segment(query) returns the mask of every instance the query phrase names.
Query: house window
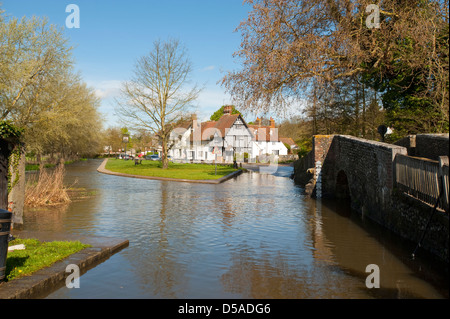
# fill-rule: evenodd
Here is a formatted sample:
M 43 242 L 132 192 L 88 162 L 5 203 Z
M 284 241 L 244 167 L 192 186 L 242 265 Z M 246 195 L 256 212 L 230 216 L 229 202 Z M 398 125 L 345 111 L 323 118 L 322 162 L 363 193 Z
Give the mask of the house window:
M 279 150 L 275 150 L 274 149 L 273 154 L 278 156 L 279 154 Z

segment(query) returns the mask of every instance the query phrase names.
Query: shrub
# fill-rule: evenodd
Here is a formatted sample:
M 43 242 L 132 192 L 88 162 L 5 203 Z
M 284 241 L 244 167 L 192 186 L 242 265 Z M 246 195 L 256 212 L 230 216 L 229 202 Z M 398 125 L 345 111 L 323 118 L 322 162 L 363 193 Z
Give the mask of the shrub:
M 25 206 L 34 207 L 46 205 L 52 205 L 71 202 L 70 198 L 67 192 L 67 188 L 64 186 L 63 181 L 65 173 L 65 169 L 63 164 L 59 164 L 55 169 L 50 170 L 46 169 L 41 165 L 40 168 L 39 175 L 31 178 L 27 181 L 25 196 Z

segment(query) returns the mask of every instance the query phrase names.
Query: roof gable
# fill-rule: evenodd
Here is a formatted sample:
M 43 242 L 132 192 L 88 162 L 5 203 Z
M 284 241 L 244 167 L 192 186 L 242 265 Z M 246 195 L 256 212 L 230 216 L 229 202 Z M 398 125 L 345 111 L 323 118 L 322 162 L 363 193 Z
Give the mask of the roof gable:
M 234 123 L 239 116 L 240 118 L 240 114 L 236 114 L 228 115 L 230 114 L 226 114 L 222 116 L 221 117 L 217 122 L 215 126 L 220 132 L 223 138 L 226 134 L 226 129 L 227 129 L 231 128 Z

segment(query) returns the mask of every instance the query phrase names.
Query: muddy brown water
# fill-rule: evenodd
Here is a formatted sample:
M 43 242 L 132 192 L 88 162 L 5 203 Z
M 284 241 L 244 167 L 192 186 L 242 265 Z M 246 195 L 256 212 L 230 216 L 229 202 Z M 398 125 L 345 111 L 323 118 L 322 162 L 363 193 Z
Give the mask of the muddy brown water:
M 89 160 L 66 166 L 66 183 L 70 184 L 77 180 L 76 186 L 85 188 L 88 196 L 63 207 L 48 209 L 26 209 L 24 216 L 24 229 L 74 234 L 127 238 L 130 242 L 129 246 L 82 276 L 79 289 L 62 288 L 50 294 L 48 298 L 304 298 L 312 299 L 330 298 L 448 298 L 448 267 L 424 252 L 419 252 L 415 260 L 411 259 L 414 243 L 404 241 L 382 228 L 352 212 L 346 204 L 307 198 L 289 177 L 293 168 L 280 166 L 274 174 L 260 174 L 257 168 L 219 185 L 185 183 L 128 178 L 101 174 L 96 171 L 102 160 Z M 379 266 L 380 288 L 369 289 L 366 285 L 366 267 L 372 264 Z

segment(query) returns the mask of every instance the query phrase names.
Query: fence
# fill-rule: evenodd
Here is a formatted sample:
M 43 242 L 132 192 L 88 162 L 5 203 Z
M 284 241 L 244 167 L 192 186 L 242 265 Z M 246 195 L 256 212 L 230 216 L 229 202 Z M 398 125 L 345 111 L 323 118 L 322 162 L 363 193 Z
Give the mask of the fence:
M 402 191 L 422 201 L 434 206 L 438 198 L 441 189 L 440 184 L 442 180 L 442 195 L 437 207 L 447 212 L 449 211 L 449 166 L 448 157 L 440 157 L 440 161 L 436 161 L 423 158 L 419 158 L 398 154 L 395 158 L 395 179 L 397 188 Z

